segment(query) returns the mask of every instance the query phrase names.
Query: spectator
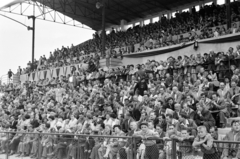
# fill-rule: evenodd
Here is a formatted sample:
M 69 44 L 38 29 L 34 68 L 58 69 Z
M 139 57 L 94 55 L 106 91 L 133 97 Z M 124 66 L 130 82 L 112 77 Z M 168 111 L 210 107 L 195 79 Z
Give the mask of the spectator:
M 148 129 L 147 124 L 148 123 L 141 123 L 140 128 L 141 126 L 141 131 L 140 131 L 136 133 L 134 133 L 134 136 L 138 136 L 138 135 L 142 137 L 144 145 L 146 146 L 145 155 L 146 156 L 150 159 L 158 158 L 159 154 L 158 149 L 156 143 L 156 141 L 154 140 L 147 140 L 148 138 L 153 137 L 159 137 L 159 134 L 158 133 Z
M 12 69 L 9 69 L 8 74 L 8 79 L 11 80 L 12 80 L 12 76 L 14 73 L 10 70 Z
M 238 145 L 234 145 L 229 143 L 226 143 L 224 146 L 224 151 L 223 149 L 222 157 L 225 159 L 229 157 L 233 157 L 231 158 L 237 157 L 238 159 L 239 153 Z M 240 127 L 239 121 L 237 121 L 233 120 L 231 124 L 232 130 L 227 134 L 226 135 L 226 136 L 224 140 L 229 141 L 239 141 L 239 136 L 240 138 L 238 131 L 239 133 Z
M 203 157 L 204 159 L 209 158 L 218 158 L 218 154 L 215 149 L 213 145 L 213 140 L 212 136 L 208 133 L 207 132 L 207 128 L 204 126 L 199 126 L 198 129 L 198 134 L 196 138 L 195 138 L 193 143 L 193 147 L 200 146 L 201 148 L 202 153 L 203 151 Z
M 179 121 L 176 126 L 177 131 L 181 132 L 181 130 L 185 129 L 189 132 L 191 133 L 189 134 L 195 137 L 197 134 L 197 130 L 196 132 L 197 127 L 196 122 L 195 124 L 194 120 L 190 119 L 187 119 L 187 115 L 182 113 L 181 113 L 179 117 Z

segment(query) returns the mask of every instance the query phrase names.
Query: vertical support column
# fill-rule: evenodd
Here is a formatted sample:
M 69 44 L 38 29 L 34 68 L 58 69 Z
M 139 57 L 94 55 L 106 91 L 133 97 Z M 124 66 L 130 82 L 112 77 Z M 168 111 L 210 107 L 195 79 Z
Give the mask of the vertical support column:
M 150 17 L 150 23 L 153 23 L 153 18 L 155 17 Z
M 226 16 L 227 20 L 227 29 L 231 28 L 231 11 L 230 4 L 230 0 L 226 0 L 226 4 L 227 18 Z
M 127 26 L 128 24 L 126 20 L 121 20 L 120 22 L 120 26 L 122 31 L 126 31 L 127 30 Z
M 35 49 L 35 17 L 34 16 L 32 17 L 33 21 L 32 34 L 32 65 L 34 63 Z
M 36 17 L 34 16 L 29 16 L 28 19 L 32 19 L 33 21 L 32 27 L 28 27 L 28 30 L 32 30 L 32 69 L 33 67 L 34 60 L 35 50 L 35 21 Z
M 103 0 L 102 3 L 103 3 L 102 10 L 102 56 L 105 56 L 105 42 L 106 38 L 104 37 L 106 37 L 105 24 L 105 0 Z
M 144 20 L 141 20 L 140 23 L 141 28 L 144 24 Z

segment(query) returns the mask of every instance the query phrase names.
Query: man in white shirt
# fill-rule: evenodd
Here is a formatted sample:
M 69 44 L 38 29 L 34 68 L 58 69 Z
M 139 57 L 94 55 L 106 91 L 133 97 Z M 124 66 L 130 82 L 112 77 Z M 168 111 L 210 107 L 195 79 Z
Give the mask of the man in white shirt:
M 73 114 L 72 116 L 71 114 L 71 120 L 69 122 L 69 124 L 68 124 L 70 128 L 75 127 L 77 125 L 77 121 L 78 121 Z
M 222 82 L 220 83 L 220 87 L 217 91 L 218 96 L 219 94 L 220 99 L 224 99 L 226 97 L 227 91 L 225 88 L 225 84 Z
M 219 28 L 217 27 L 214 32 L 214 37 L 218 37 L 219 35 Z
M 65 89 L 61 88 L 61 84 L 59 84 L 61 83 L 57 84 L 57 88 L 55 89 L 56 101 L 60 103 L 62 103 L 63 97 L 64 92 L 65 94 Z

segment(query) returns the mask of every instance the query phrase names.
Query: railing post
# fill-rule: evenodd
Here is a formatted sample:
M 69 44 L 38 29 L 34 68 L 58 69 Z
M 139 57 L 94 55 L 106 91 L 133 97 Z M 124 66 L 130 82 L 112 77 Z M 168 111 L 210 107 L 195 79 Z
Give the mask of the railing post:
M 42 148 L 41 147 L 41 133 L 39 133 L 38 136 L 38 148 L 36 153 L 37 159 L 41 159 L 41 152 Z
M 137 138 L 133 137 L 131 138 L 132 142 L 131 147 L 132 152 L 131 150 L 132 154 L 132 159 L 136 159 L 135 154 L 136 156 L 136 139 Z
M 177 159 L 177 153 L 176 144 L 176 140 L 174 139 L 172 139 L 172 150 L 171 155 L 172 153 L 172 158 L 170 159 Z
M 7 141 L 6 152 L 5 150 L 6 154 L 6 159 L 10 158 L 9 157 L 9 141 L 10 143 L 9 139 L 10 141 L 9 134 L 8 132 L 7 134 Z
M 80 140 L 79 137 L 80 137 L 77 133 L 77 158 L 80 159 L 81 155 L 80 154 L 80 145 L 79 144 Z

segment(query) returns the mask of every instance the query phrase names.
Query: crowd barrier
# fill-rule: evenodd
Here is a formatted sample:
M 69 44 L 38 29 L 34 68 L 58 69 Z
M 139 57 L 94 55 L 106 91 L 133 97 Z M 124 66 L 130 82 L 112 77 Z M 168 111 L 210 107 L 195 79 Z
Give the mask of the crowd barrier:
M 239 65 L 240 59 L 229 59 L 229 58 L 224 61 L 221 61 L 224 63 L 225 69 L 218 69 L 218 65 L 212 64 L 214 63 L 208 64 L 204 63 L 202 64 L 194 65 L 182 66 L 178 68 L 174 67 L 172 67 L 165 69 L 156 71 L 150 70 L 146 70 L 147 75 L 146 79 L 155 79 L 158 74 L 160 79 L 165 78 L 165 74 L 168 73 L 172 76 L 177 73 L 178 80 L 188 80 L 190 79 L 196 82 L 197 76 L 200 72 L 203 76 L 207 73 L 206 71 L 212 70 L 216 73 L 218 81 L 224 81 L 224 78 L 228 78 L 231 79 L 231 71 L 230 66 L 234 64 L 237 68 Z M 62 75 L 66 76 L 73 73 L 71 70 L 72 66 L 67 66 L 65 67 L 55 68 L 48 70 L 40 71 L 28 74 L 20 75 L 21 83 L 23 83 L 26 81 L 37 81 L 40 79 L 46 79 L 46 78 L 50 79 L 54 77 L 58 77 Z M 116 74 L 108 74 L 104 76 L 106 77 L 93 77 L 89 79 L 85 78 L 80 78 L 82 79 L 78 82 L 83 82 L 87 83 L 90 80 L 99 80 L 103 82 L 106 79 L 111 79 L 114 83 L 118 83 L 122 78 L 125 81 L 129 81 L 133 80 L 132 77 L 133 73 L 117 73 L 116 71 Z M 79 65 L 75 65 L 76 68 L 80 67 Z M 203 68 L 203 72 L 201 72 L 201 68 Z M 211 81 L 217 83 L 219 83 L 216 81 Z
M 200 146 L 193 147 L 192 144 L 194 140 L 193 137 L 178 139 L 151 138 L 143 139 L 140 137 L 125 136 L 125 137 L 105 135 L 90 135 L 59 133 L 43 133 L 21 132 L 0 132 L 1 136 L 1 153 L 0 157 L 6 157 L 6 159 L 13 159 L 26 157 L 40 159 L 42 158 L 49 159 L 101 159 L 105 158 L 112 159 L 188 159 L 200 159 L 205 158 L 204 153 L 210 154 L 210 152 L 204 151 L 201 150 Z M 214 140 L 211 152 L 213 154 L 210 159 L 218 159 L 225 155 L 233 158 L 240 155 L 240 142 L 232 141 Z M 143 142 L 147 140 L 154 140 L 157 144 L 154 146 L 149 146 L 145 147 Z M 157 156 L 156 156 L 156 148 L 157 150 Z
M 74 64 L 67 66 L 60 67 L 47 69 L 48 70 L 43 70 L 34 72 L 27 74 L 20 75 L 20 79 L 21 83 L 24 83 L 26 81 L 37 81 L 41 79 L 47 79 L 45 78 L 52 79 L 54 77 L 60 77 L 61 75 L 66 76 L 71 75 L 73 71 L 73 70 L 77 69 L 76 70 L 82 69 L 80 70 L 87 70 L 88 68 L 88 64 L 82 63 L 80 64 Z
M 72 75 L 74 68 L 73 70 L 74 66 L 76 69 L 74 70 L 85 70 L 88 68 L 88 64 L 82 63 L 80 64 L 73 64 L 69 66 L 58 67 L 56 68 L 52 68 L 45 70 L 37 71 L 32 73 L 20 75 L 20 80 L 22 84 L 26 81 L 37 81 L 40 79 L 46 79 L 46 78 L 50 79 L 54 77 L 60 77 L 61 75 L 65 76 Z M 124 55 L 124 59 L 116 58 L 117 59 L 111 58 L 107 61 L 107 59 L 101 59 L 99 62 L 100 67 L 103 68 L 112 68 L 120 66 L 126 63 L 131 64 L 141 63 L 141 59 L 140 59 L 136 57 L 146 56 L 146 59 L 150 59 L 153 57 L 147 57 L 155 53 L 159 54 L 159 50 L 158 49 L 156 50 L 149 50 L 146 52 L 137 53 Z M 212 40 L 211 43 L 220 43 L 223 41 L 230 41 L 230 42 L 234 41 L 234 45 L 231 47 L 236 47 L 238 40 L 239 42 L 240 34 L 238 33 L 236 34 L 226 35 L 218 38 L 214 38 L 206 40 L 203 40 L 203 42 L 207 41 Z M 179 54 L 172 54 L 167 57 L 171 56 L 175 57 Z M 163 53 L 164 57 L 170 53 Z M 185 66 L 189 68 L 196 66 Z M 196 50 L 195 52 L 190 52 L 193 53 L 198 53 L 196 52 L 200 50 Z M 235 61 L 239 60 L 240 59 L 235 59 Z M 162 48 L 160 48 L 160 51 L 162 51 Z M 238 65 L 238 62 L 234 63 Z M 230 46 L 229 44 L 227 50 Z M 173 46 L 174 48 L 178 46 Z M 187 53 L 183 51 L 182 53 Z M 164 59 L 162 58 L 158 57 L 160 58 L 158 59 Z M 179 48 L 183 48 L 182 46 Z M 209 48 L 207 48 L 208 50 L 209 52 Z M 225 51 L 227 51 L 226 48 Z M 180 56 L 182 56 L 182 55 L 178 55 Z M 229 66 L 228 63 L 227 66 Z

